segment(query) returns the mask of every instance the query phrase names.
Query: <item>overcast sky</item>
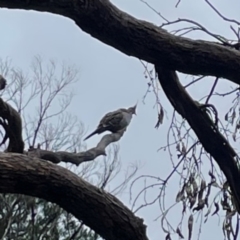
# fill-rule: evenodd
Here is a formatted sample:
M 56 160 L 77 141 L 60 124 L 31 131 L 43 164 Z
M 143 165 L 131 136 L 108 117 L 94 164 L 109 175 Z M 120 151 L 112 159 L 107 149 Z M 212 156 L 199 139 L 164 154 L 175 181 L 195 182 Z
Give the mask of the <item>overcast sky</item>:
M 120 153 L 123 169 L 133 162 L 140 161 L 144 167 L 139 170 L 138 175 L 144 174 L 158 176 L 164 179 L 171 171 L 171 165 L 167 152 L 157 152 L 158 148 L 166 144 L 167 132 L 170 122 L 166 117 L 163 124 L 157 131 L 154 127 L 157 120 L 157 111 L 153 108 L 155 103 L 155 97 L 153 93 L 149 93 L 143 105 L 142 98 L 147 89 L 147 80 L 143 75 L 144 70 L 139 60 L 125 55 L 93 38 L 80 30 L 72 20 L 60 16 L 32 11 L 24 11 L 0 9 L 0 29 L 1 35 L 0 58 L 8 57 L 13 60 L 13 64 L 27 71 L 34 56 L 38 54 L 42 56 L 44 60 L 54 59 L 60 64 L 64 61 L 70 64 L 74 64 L 80 68 L 80 78 L 77 86 L 74 90 L 76 94 L 69 111 L 77 115 L 83 122 L 88 131 L 94 130 L 100 119 L 105 113 L 123 107 L 129 107 L 139 101 L 137 112 L 137 116 L 133 118 L 131 125 L 120 142 Z M 220 34 L 228 38 L 235 38 L 229 27 L 231 24 L 225 24 L 207 5 L 203 0 L 196 1 L 182 0 L 178 8 L 174 8 L 178 0 L 161 1 L 157 0 L 147 1 L 167 19 L 172 20 L 179 18 L 187 18 L 197 21 L 214 33 Z M 152 22 L 158 25 L 162 25 L 162 19 L 139 0 L 126 1 L 122 0 L 112 0 L 120 9 L 140 19 Z M 157 204 L 137 212 L 137 216 L 144 218 L 149 239 L 153 240 L 164 239 L 165 235 L 161 229 L 160 221 L 153 221 L 161 213 Z M 235 19 L 239 18 L 240 1 L 212 1 L 224 15 Z M 211 219 L 203 228 L 201 239 L 222 239 L 221 226 L 217 226 L 218 222 L 217 217 Z M 167 198 L 169 206 L 174 203 L 178 184 L 173 178 L 169 186 Z M 200 88 L 191 89 L 190 93 L 197 97 L 205 95 L 209 92 L 212 81 L 208 81 Z M 172 108 L 161 89 L 158 96 L 170 119 L 172 112 Z M 197 39 L 211 39 L 206 35 L 199 32 L 195 32 L 188 36 Z M 96 136 L 88 140 L 88 147 L 93 147 L 99 140 L 101 136 Z M 130 207 L 128 191 L 119 198 Z M 174 228 L 178 222 L 174 210 L 171 214 Z M 143 182 L 139 183 L 135 188 L 135 195 L 143 186 Z M 228 83 L 224 82 L 219 89 L 224 89 Z M 160 189 L 155 188 L 155 196 Z M 185 82 L 190 81 L 183 78 Z M 194 235 L 198 234 L 197 229 Z

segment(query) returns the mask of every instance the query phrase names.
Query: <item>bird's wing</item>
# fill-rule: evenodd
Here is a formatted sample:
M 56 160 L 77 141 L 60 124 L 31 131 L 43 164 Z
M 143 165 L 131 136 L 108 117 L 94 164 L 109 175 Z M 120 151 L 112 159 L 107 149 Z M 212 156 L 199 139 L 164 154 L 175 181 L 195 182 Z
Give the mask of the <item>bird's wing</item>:
M 126 110 L 124 109 L 120 109 L 112 112 L 107 113 L 101 120 L 98 126 L 98 128 L 112 126 L 118 126 L 120 123 L 123 117 L 123 113 L 122 115 L 123 110 Z

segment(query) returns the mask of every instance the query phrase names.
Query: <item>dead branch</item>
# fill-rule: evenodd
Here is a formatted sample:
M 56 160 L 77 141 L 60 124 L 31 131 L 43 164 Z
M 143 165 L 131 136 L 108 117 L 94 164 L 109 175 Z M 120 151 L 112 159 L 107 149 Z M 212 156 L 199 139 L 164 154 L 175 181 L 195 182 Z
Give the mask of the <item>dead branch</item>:
M 83 222 L 99 234 L 105 239 L 112 240 L 130 240 L 134 239 L 139 240 L 147 240 L 146 231 L 146 227 L 143 223 L 143 220 L 137 217 L 121 202 L 114 196 L 90 184 L 82 179 L 72 172 L 60 166 L 35 158 L 31 158 L 25 155 L 13 153 L 0 153 L 0 193 L 19 193 L 44 199 L 57 204 Z
M 29 156 L 33 156 L 46 160 L 50 161 L 54 163 L 66 162 L 74 164 L 78 166 L 82 163 L 85 162 L 94 160 L 96 158 L 101 155 L 106 156 L 106 154 L 105 150 L 108 145 L 112 143 L 120 140 L 126 130 L 127 129 L 124 129 L 116 133 L 108 134 L 107 134 L 103 136 L 97 146 L 86 151 L 78 153 L 71 153 L 62 151 L 56 152 L 49 151 L 30 147 L 28 154 Z

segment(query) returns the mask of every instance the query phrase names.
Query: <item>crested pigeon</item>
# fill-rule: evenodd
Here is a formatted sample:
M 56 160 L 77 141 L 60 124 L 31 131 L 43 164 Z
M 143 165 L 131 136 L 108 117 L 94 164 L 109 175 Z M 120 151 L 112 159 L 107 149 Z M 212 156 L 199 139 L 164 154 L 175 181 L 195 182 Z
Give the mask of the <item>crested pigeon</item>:
M 96 134 L 100 134 L 104 132 L 105 131 L 109 131 L 113 133 L 115 133 L 127 127 L 131 121 L 133 113 L 134 114 L 136 115 L 136 111 L 137 103 L 136 105 L 127 109 L 122 109 L 122 108 L 112 112 L 107 113 L 100 121 L 100 122 L 97 127 L 97 129 L 87 136 L 84 140 L 86 140 Z

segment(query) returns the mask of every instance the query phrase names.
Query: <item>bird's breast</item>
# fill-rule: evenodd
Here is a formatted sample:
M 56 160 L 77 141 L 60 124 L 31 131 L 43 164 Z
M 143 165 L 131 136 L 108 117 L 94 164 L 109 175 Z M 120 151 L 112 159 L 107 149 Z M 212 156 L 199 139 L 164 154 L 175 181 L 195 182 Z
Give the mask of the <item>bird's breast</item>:
M 130 123 L 132 118 L 132 114 L 127 113 L 123 113 L 123 120 L 122 120 L 126 126 L 130 124 L 128 123 Z

